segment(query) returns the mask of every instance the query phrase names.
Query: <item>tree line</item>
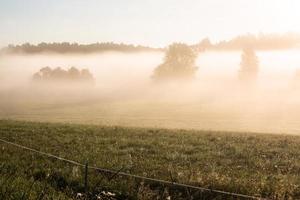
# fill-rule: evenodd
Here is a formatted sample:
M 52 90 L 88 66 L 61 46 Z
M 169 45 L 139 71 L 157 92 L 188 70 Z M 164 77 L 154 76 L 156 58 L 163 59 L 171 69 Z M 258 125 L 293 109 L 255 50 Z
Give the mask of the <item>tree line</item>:
M 94 78 L 91 72 L 87 69 L 82 69 L 80 70 L 75 67 L 72 67 L 67 70 L 65 70 L 60 67 L 55 68 L 53 69 L 47 66 L 40 69 L 38 72 L 34 73 L 32 79 L 35 81 L 69 81 L 84 82 L 88 82 L 92 83 L 94 80 Z
M 155 51 L 159 50 L 159 49 L 147 47 L 146 46 L 122 44 L 118 44 L 110 42 L 105 43 L 83 44 L 63 42 L 64 43 L 42 43 L 35 45 L 28 43 L 27 43 L 20 45 L 10 45 L 2 50 L 7 53 L 23 53 L 30 54 L 46 52 L 63 53 L 91 53 L 109 51 L 133 52 L 146 51 Z
M 242 50 L 246 46 L 250 46 L 255 49 L 260 50 L 280 50 L 296 48 L 300 48 L 300 34 L 295 33 L 277 34 L 265 34 L 261 33 L 257 35 L 251 34 L 241 35 L 226 41 L 226 40 L 215 43 L 214 44 L 207 38 L 204 39 L 197 44 L 190 46 L 198 51 L 209 50 L 216 50 L 231 51 Z
M 255 49 L 260 50 L 275 50 L 296 48 L 300 48 L 300 34 L 293 33 L 279 34 L 262 34 L 257 35 L 251 34 L 242 35 L 238 36 L 226 41 L 221 41 L 216 43 L 212 43 L 209 38 L 205 38 L 198 43 L 190 46 L 193 50 L 200 52 L 206 50 L 216 50 L 229 51 L 242 50 L 246 46 L 250 46 Z M 65 42 L 59 43 L 46 43 L 44 42 L 39 44 L 35 45 L 28 43 L 20 45 L 10 45 L 1 50 L 0 52 L 13 53 L 25 53 L 30 54 L 47 52 L 62 53 L 92 53 L 110 51 L 130 52 L 149 51 L 164 51 L 169 48 L 156 48 L 145 46 L 128 44 L 108 42 L 88 44 L 82 44 Z

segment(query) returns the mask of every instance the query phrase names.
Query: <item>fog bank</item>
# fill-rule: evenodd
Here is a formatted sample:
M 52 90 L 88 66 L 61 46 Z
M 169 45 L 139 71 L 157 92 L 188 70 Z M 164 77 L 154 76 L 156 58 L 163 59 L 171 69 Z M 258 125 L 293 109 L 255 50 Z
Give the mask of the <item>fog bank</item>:
M 199 54 L 197 61 L 198 70 L 195 79 L 187 82 L 176 82 L 160 84 L 154 82 L 151 78 L 154 68 L 161 63 L 164 55 L 158 52 L 136 53 L 118 53 L 112 52 L 101 54 L 79 55 L 60 55 L 56 54 L 0 56 L 0 118 L 6 118 L 28 120 L 86 123 L 110 125 L 138 126 L 195 129 L 259 132 L 294 133 L 300 133 L 300 125 L 297 120 L 300 116 L 300 89 L 294 75 L 300 67 L 300 51 L 275 51 L 273 52 L 256 52 L 259 59 L 259 76 L 255 85 L 250 87 L 243 86 L 238 79 L 238 74 L 241 52 L 207 52 Z M 37 84 L 31 81 L 31 76 L 41 68 L 46 66 L 67 69 L 73 66 L 80 68 L 89 68 L 95 79 L 95 86 L 84 86 L 66 83 Z

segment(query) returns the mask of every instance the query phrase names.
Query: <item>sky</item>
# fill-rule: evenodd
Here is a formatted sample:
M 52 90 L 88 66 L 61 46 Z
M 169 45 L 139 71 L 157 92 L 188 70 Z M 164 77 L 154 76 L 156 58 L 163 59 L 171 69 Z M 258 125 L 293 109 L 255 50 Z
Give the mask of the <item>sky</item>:
M 263 33 L 275 33 L 300 32 L 300 0 L 294 0 L 0 0 L 0 48 L 9 44 L 21 44 L 27 42 L 35 44 L 42 42 L 75 42 L 84 44 L 98 42 L 111 42 L 137 44 L 155 47 L 163 47 L 173 42 L 184 42 L 190 44 L 196 43 L 208 36 L 213 42 L 229 39 L 240 34 L 252 33 L 256 34 Z

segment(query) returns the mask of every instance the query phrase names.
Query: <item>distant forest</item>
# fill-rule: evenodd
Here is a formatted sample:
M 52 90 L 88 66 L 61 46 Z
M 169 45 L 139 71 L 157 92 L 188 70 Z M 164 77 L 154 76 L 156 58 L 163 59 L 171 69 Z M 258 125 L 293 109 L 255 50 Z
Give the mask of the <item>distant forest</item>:
M 210 39 L 206 38 L 196 44 L 189 46 L 193 49 L 200 52 L 206 50 L 211 50 L 230 51 L 241 50 L 245 48 L 251 48 L 255 50 L 279 50 L 296 48 L 300 48 L 300 34 L 296 33 L 288 33 L 284 34 L 260 34 L 256 35 L 252 34 L 242 35 L 236 37 L 230 40 L 222 41 L 215 43 L 211 43 Z M 156 48 L 144 46 L 137 45 L 123 44 L 119 44 L 111 42 L 101 43 L 87 44 L 83 44 L 63 42 L 64 43 L 41 43 L 37 45 L 34 45 L 27 43 L 20 45 L 10 45 L 0 50 L 5 53 L 21 53 L 30 54 L 47 52 L 60 53 L 93 53 L 110 51 L 129 52 L 152 51 L 163 51 L 167 48 Z
M 205 50 L 215 50 L 228 51 L 241 50 L 245 48 L 251 48 L 257 50 L 279 50 L 296 48 L 300 48 L 300 34 L 296 33 L 288 33 L 284 34 L 257 34 L 259 35 L 251 34 L 241 35 L 234 38 L 230 40 L 225 41 L 221 41 L 214 44 L 212 44 L 208 38 L 204 39 L 199 43 L 195 45 L 192 45 L 192 47 L 200 51 Z
M 6 53 L 17 53 L 15 54 L 21 53 L 30 54 L 47 52 L 60 53 L 93 53 L 109 51 L 131 52 L 148 51 L 157 51 L 162 49 L 160 49 L 143 46 L 137 45 L 139 46 L 124 44 L 118 44 L 110 42 L 105 43 L 83 44 L 63 42 L 64 43 L 41 43 L 37 45 L 34 45 L 27 43 L 20 45 L 10 45 L 1 50 Z

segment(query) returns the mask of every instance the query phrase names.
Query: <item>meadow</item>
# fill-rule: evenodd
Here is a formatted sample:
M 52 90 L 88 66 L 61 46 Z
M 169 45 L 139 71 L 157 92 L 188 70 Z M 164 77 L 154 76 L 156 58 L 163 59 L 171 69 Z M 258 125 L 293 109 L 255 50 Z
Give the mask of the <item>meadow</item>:
M 183 183 L 198 186 L 272 199 L 300 199 L 300 180 L 299 176 L 300 168 L 300 137 L 296 135 L 273 134 L 238 132 L 228 132 L 170 129 L 140 128 L 112 126 L 103 126 L 60 123 L 28 122 L 22 121 L 0 120 L 0 138 L 39 150 L 82 163 L 88 162 L 90 166 L 95 166 L 122 171 L 138 175 Z M 63 162 L 59 160 L 52 159 L 0 142 L 0 191 L 0 199 L 67 199 L 80 198 L 84 191 L 83 182 L 83 169 Z M 210 199 L 229 199 L 233 197 L 189 191 L 145 182 L 140 182 L 130 178 L 104 176 L 96 172 L 89 171 L 89 183 L 88 192 L 90 199 Z
M 36 1 L 0 0 L 0 200 L 188 200 L 234 200 L 238 199 L 281 200 L 300 199 L 300 23 L 300 0 L 254 0 L 250 1 L 232 0 L 227 1 L 209 0 L 130 1 L 78 0 L 50 0 Z

